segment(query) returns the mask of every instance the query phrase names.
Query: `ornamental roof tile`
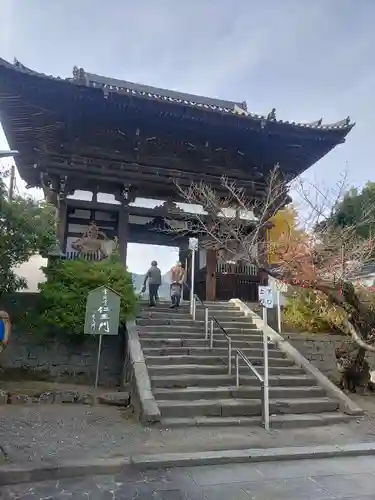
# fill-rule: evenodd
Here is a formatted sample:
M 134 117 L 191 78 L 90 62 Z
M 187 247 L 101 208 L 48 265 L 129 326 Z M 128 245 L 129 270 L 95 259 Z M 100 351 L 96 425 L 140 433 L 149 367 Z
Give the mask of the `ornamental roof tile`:
M 23 73 L 53 80 L 100 89 L 109 92 L 116 92 L 120 94 L 126 94 L 144 98 L 173 103 L 226 114 L 234 115 L 245 118 L 260 121 L 263 126 L 270 122 L 282 125 L 287 125 L 299 128 L 325 130 L 327 131 L 338 130 L 349 132 L 355 123 L 351 121 L 349 116 L 342 120 L 328 124 L 323 124 L 322 118 L 309 123 L 295 122 L 276 119 L 276 109 L 274 108 L 266 115 L 262 115 L 249 112 L 245 101 L 239 102 L 229 101 L 190 94 L 164 89 L 107 77 L 85 72 L 83 68 L 73 67 L 73 78 L 65 78 L 56 77 L 37 72 L 25 66 L 15 59 L 13 65 L 5 60 L 0 58 L 0 67 L 2 66 Z

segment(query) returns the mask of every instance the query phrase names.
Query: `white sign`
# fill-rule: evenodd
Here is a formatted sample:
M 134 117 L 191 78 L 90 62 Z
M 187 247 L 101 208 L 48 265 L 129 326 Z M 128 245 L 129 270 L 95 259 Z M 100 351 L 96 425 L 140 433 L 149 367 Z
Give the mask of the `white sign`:
M 279 280 L 275 280 L 275 284 L 276 290 L 280 292 L 281 293 L 286 293 L 288 290 L 288 285 L 285 283 Z
M 194 251 L 198 249 L 198 239 L 196 238 L 189 238 L 189 249 Z
M 273 308 L 274 306 L 273 296 L 272 287 L 268 286 L 260 286 L 258 287 L 259 299 L 260 305 L 266 308 Z

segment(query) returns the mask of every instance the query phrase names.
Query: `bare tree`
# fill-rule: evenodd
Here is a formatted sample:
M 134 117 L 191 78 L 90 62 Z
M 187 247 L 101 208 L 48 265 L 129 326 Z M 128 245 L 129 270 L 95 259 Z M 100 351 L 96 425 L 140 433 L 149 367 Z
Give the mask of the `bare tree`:
M 299 219 L 275 242 L 264 241 L 264 236 L 276 213 L 284 208 L 291 185 L 283 179 L 277 166 L 269 175 L 266 192 L 260 201 L 247 198 L 243 190 L 238 188 L 234 182 L 225 177 L 221 179 L 220 194 L 205 183 L 191 184 L 189 188 L 181 187 L 176 181 L 176 188 L 186 203 L 203 207 L 205 214 L 200 213 L 190 214 L 183 227 L 171 227 L 170 231 L 182 235 L 194 231 L 198 232 L 201 247 L 215 250 L 221 259 L 227 261 L 240 261 L 253 264 L 273 278 L 279 279 L 291 285 L 308 287 L 325 295 L 329 303 L 343 309 L 346 313 L 343 327 L 361 349 L 361 359 L 365 350 L 375 352 L 375 311 L 369 301 L 365 300 L 363 292 L 356 290 L 352 283 L 353 276 L 370 260 L 373 253 L 373 241 L 363 240 L 357 236 L 357 227 L 361 224 L 369 224 L 375 207 L 365 207 L 361 219 L 351 226 L 341 228 L 331 223 L 331 216 L 347 189 L 345 176 L 330 190 L 323 190 L 305 181 L 299 181 L 293 186 L 305 208 L 299 212 Z M 268 256 L 271 251 L 276 265 L 269 265 Z

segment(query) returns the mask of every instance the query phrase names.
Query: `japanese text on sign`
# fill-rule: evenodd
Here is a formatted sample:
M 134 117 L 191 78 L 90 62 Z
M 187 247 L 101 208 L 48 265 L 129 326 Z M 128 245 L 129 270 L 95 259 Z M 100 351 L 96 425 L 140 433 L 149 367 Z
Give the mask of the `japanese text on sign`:
M 120 310 L 120 296 L 108 287 L 102 286 L 90 292 L 87 299 L 86 308 L 85 328 L 84 332 L 87 334 L 98 335 L 117 335 L 118 331 Z
M 268 286 L 259 286 L 258 288 L 259 300 L 261 306 L 268 308 L 272 308 L 274 307 L 273 296 L 272 288 Z
M 99 314 L 99 333 L 108 333 L 109 331 L 109 322 L 110 320 L 108 302 L 108 292 L 106 288 L 104 288 L 102 294 L 102 303 L 100 306 L 97 311 Z

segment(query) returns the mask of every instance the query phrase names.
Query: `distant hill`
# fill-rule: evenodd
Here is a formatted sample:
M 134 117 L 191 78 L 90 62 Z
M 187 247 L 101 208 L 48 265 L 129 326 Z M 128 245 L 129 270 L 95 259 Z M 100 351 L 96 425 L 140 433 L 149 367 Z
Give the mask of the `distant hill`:
M 167 273 L 162 276 L 162 284 L 159 288 L 159 298 L 169 300 L 170 298 L 170 278 L 169 273 Z M 144 273 L 143 275 L 135 273 L 132 273 L 133 283 L 135 289 L 137 293 L 140 293 L 143 285 L 144 279 Z

